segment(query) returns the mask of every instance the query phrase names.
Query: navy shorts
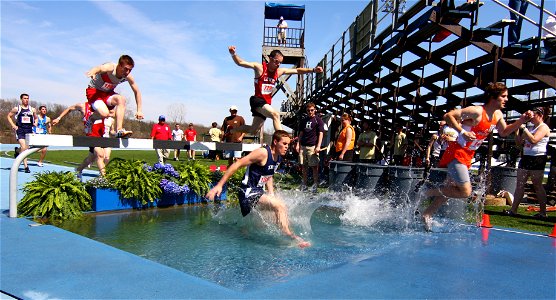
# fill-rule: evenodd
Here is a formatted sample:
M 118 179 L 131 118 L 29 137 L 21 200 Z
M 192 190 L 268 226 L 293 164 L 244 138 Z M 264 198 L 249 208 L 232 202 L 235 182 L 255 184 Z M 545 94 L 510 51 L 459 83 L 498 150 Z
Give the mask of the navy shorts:
M 250 99 L 250 105 L 253 118 L 254 116 L 259 117 L 263 119 L 264 120 L 266 120 L 266 117 L 260 113 L 256 111 L 256 109 L 262 107 L 266 104 L 267 104 L 265 100 L 261 98 L 253 96 L 251 96 Z
M 17 140 L 24 139 L 25 139 L 26 134 L 31 133 L 33 133 L 32 128 L 28 129 L 26 129 L 18 128 L 16 131 L 16 136 Z
M 238 196 L 242 215 L 244 217 L 250 213 L 253 207 L 254 208 L 255 207 L 262 195 L 264 195 L 264 191 L 263 189 L 259 189 L 247 188 L 242 187 L 240 192 Z

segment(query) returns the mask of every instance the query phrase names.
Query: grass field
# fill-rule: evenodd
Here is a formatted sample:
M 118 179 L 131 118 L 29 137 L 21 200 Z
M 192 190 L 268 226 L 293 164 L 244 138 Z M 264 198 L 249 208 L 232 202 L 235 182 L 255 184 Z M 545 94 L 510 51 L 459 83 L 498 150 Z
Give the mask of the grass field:
M 509 209 L 509 206 L 485 206 L 485 213 L 489 214 L 492 225 L 499 227 L 511 228 L 516 229 L 547 234 L 551 232 L 556 222 L 556 211 L 548 212 L 548 218 L 542 220 L 531 217 L 537 212 L 532 212 L 526 211 L 527 206 L 532 204 L 525 204 L 518 210 L 519 216 L 515 217 L 506 216 L 501 212 L 505 209 Z M 74 167 L 84 159 L 88 154 L 88 150 L 52 150 L 47 152 L 46 161 L 53 164 Z M 144 161 L 152 165 L 158 161 L 154 150 L 112 150 L 112 158 L 134 159 Z M 299 174 L 292 174 L 280 179 L 276 181 L 281 183 L 279 188 L 288 189 L 296 187 L 300 183 Z M 204 158 L 197 152 L 196 160 L 200 163 L 208 167 L 212 165 L 227 165 L 227 160 L 213 161 Z M 35 153 L 29 157 L 32 160 L 38 160 L 39 154 Z M 1 154 L 4 156 L 13 157 L 13 151 Z M 187 158 L 186 152 L 182 151 L 180 156 L 182 160 Z M 181 162 L 170 160 L 168 162 L 174 165 Z M 171 153 L 169 158 L 173 158 L 173 153 Z M 318 189 L 322 191 L 326 189 Z

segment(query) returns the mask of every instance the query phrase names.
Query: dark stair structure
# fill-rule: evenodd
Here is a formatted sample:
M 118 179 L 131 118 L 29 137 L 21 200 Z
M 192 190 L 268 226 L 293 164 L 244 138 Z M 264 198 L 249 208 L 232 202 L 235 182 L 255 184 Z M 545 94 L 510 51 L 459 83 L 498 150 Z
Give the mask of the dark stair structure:
M 337 116 L 347 111 L 353 116 L 355 125 L 363 119 L 371 120 L 383 136 L 389 137 L 397 124 L 406 127 L 409 134 L 420 134 L 424 136 L 438 129 L 437 121 L 448 111 L 454 108 L 481 103 L 484 99 L 482 91 L 490 81 L 515 82 L 509 88 L 510 100 L 507 106 L 507 117 L 511 120 L 514 115 L 536 106 L 555 105 L 554 90 L 556 86 L 556 63 L 542 60 L 542 21 L 551 11 L 545 8 L 544 0 L 534 7 L 539 10 L 538 34 L 510 47 L 505 47 L 503 42 L 506 27 L 514 21 L 504 19 L 485 27 L 478 27 L 483 2 L 463 3 L 457 7 L 444 9 L 437 1 L 424 0 L 412 1 L 413 6 L 405 10 L 406 1 L 394 0 L 372 0 L 319 63 L 325 71 L 320 74 L 311 74 L 299 79 L 295 90 L 280 86 L 288 98 L 282 103 L 283 123 L 294 130 L 305 103 L 314 102 L 321 113 Z M 293 59 L 294 66 L 308 65 L 303 53 L 303 39 L 304 33 L 302 28 L 299 51 L 287 55 L 285 61 Z M 466 47 L 480 54 L 466 61 L 459 57 Z M 533 99 L 531 95 L 546 90 L 553 94 Z M 272 45 L 266 43 L 266 32 L 263 48 L 263 59 Z M 444 40 L 438 41 L 439 33 L 447 36 Z

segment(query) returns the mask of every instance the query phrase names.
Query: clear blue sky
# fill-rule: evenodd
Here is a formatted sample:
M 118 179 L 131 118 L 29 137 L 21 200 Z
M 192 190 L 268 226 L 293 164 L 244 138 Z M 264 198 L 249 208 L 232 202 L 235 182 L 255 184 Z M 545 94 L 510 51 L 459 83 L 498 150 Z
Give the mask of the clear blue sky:
M 85 100 L 84 93 L 88 80 L 84 73 L 93 66 L 109 61 L 116 62 L 120 54 L 129 54 L 135 59 L 136 65 L 133 74 L 143 95 L 143 110 L 146 119 L 154 121 L 160 114 L 171 115 L 172 107 L 179 105 L 185 108 L 185 121 L 209 126 L 212 121 L 221 122 L 228 113 L 229 105 L 236 105 L 247 122 L 251 122 L 248 100 L 253 91 L 253 71 L 235 66 L 228 53 L 228 45 L 236 45 L 238 54 L 247 61 L 260 61 L 264 19 L 264 1 L 26 1 L 1 1 L 1 83 L 0 98 L 9 99 L 18 98 L 21 92 L 30 93 L 31 99 L 42 104 L 53 103 L 69 105 Z M 311 65 L 319 61 L 368 3 L 368 1 L 287 1 L 286 3 L 304 4 L 306 8 L 306 54 Z M 117 91 L 128 97 L 129 107 L 135 110 L 133 95 L 128 84 L 122 84 Z M 485 22 L 508 17 L 502 16 L 495 6 Z M 277 94 L 272 105 L 278 109 L 284 96 Z M 266 122 L 266 129 L 271 128 L 271 122 Z M 414 1 L 408 1 L 408 6 L 413 5 Z M 553 5 L 555 0 L 546 0 Z M 491 6 L 490 0 L 484 6 Z

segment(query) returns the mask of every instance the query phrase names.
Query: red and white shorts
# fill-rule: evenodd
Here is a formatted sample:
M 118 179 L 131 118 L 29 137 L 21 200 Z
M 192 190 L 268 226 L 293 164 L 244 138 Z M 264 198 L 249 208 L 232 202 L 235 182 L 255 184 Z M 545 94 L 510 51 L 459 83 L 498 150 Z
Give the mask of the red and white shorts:
M 88 87 L 86 90 L 86 95 L 88 102 L 94 110 L 96 110 L 95 105 L 95 103 L 98 99 L 107 105 L 108 109 L 113 109 L 114 107 L 111 103 L 111 97 L 117 93 L 113 92 L 108 92 L 100 91 L 94 88 Z

